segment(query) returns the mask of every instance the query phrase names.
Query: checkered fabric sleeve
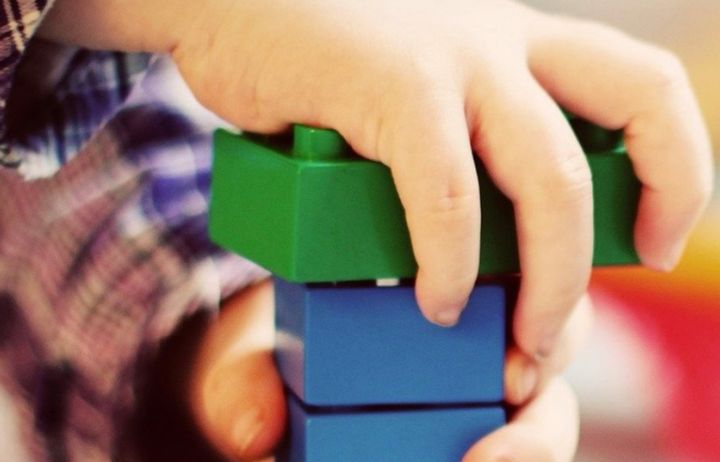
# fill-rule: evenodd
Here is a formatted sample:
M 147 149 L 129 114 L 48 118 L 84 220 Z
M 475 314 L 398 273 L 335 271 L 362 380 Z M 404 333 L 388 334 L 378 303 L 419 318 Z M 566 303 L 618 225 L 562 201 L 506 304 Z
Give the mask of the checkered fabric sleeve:
M 10 164 L 17 163 L 17 159 L 13 159 L 10 154 L 6 139 L 5 116 L 5 111 L 13 79 L 19 62 L 26 48 L 27 44 L 39 23 L 42 16 L 51 3 L 49 0 L 2 0 L 2 10 L 0 10 L 0 164 Z
M 0 0 L 0 145 L 0 244 L 0 393 L 9 395 L 16 424 L 9 430 L 0 428 L 3 437 L 19 443 L 18 451 L 30 462 L 83 462 L 136 461 L 131 441 L 126 440 L 127 425 L 142 397 L 144 383 L 162 342 L 192 313 L 216 311 L 224 296 L 266 275 L 265 271 L 238 257 L 225 254 L 210 243 L 207 234 L 207 203 L 211 157 L 209 141 L 212 124 L 196 106 L 177 106 L 180 90 L 167 84 L 178 79 L 173 70 L 148 55 L 81 50 L 30 37 L 49 6 L 49 0 Z M 0 437 L 0 460 L 9 453 Z

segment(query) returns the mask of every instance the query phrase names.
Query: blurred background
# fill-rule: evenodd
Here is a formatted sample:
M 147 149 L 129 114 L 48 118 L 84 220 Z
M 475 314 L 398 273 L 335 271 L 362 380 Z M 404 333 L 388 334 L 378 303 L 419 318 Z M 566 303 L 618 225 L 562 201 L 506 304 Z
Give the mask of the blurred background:
M 716 340 L 720 332 L 720 195 L 716 192 L 713 204 L 689 242 L 689 247 L 678 269 L 668 276 L 635 269 L 615 269 L 596 271 L 591 288 L 598 315 L 594 337 L 568 375 L 580 397 L 583 424 L 578 462 L 720 462 L 720 343 Z M 606 22 L 635 35 L 673 50 L 685 63 L 709 125 L 717 160 L 720 143 L 720 2 L 716 0 L 607 0 L 600 2 L 564 0 L 526 0 L 528 4 L 547 10 L 580 16 Z

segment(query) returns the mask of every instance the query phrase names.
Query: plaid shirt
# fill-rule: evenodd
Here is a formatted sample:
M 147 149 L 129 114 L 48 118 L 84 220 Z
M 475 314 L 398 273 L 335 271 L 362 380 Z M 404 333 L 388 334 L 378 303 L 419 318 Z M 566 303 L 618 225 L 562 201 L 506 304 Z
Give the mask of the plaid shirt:
M 264 276 L 265 272 L 240 258 L 222 253 L 209 242 L 205 231 L 210 162 L 209 131 L 218 122 L 195 107 L 168 64 L 146 55 L 86 51 L 30 38 L 50 3 L 46 0 L 0 0 L 0 164 L 0 303 L 0 384 L 11 397 L 18 424 L 18 436 L 32 461 L 89 461 L 130 460 L 131 456 L 119 455 L 121 432 L 137 401 L 138 387 L 161 343 L 187 315 L 200 310 L 216 310 L 221 299 L 239 288 Z

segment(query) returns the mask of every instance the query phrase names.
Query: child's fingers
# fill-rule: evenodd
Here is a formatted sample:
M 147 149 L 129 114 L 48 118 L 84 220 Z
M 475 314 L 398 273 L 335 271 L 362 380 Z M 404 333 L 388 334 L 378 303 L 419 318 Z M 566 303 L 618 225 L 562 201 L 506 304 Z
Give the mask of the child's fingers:
M 510 423 L 484 438 L 474 445 L 463 458 L 463 462 L 530 461 L 537 462 L 572 462 L 576 450 L 578 439 L 578 409 L 575 395 L 568 385 L 559 377 L 550 382 L 544 391 L 530 403 L 515 414 Z
M 519 71 L 514 75 L 506 75 L 501 79 L 485 79 L 502 82 L 502 86 L 482 88 L 474 98 L 483 109 L 475 120 L 474 144 L 495 183 L 514 203 L 517 226 L 521 265 L 523 276 L 514 323 L 515 339 L 521 349 L 531 356 L 550 356 L 565 321 L 587 287 L 591 267 L 593 232 L 592 223 L 593 211 L 591 178 L 587 161 L 569 125 L 557 106 L 527 72 Z
M 406 215 L 415 257 L 419 266 L 416 284 L 418 302 L 424 315 L 431 321 L 441 325 L 451 325 L 455 323 L 465 305 L 477 277 L 479 256 L 480 222 L 479 190 L 469 142 L 467 125 L 460 96 L 443 94 L 430 97 L 415 96 L 401 117 L 392 118 L 401 125 L 386 124 L 381 131 L 378 151 L 383 161 L 390 166 Z
M 564 327 L 556 347 L 550 356 L 540 361 L 530 357 L 515 347 L 511 348 L 506 355 L 505 370 L 505 396 L 507 401 L 514 405 L 520 405 L 543 390 L 550 381 L 558 374 L 562 373 L 576 356 L 590 334 L 593 318 L 592 304 L 589 296 L 585 295 L 580 300 Z
M 711 150 L 700 112 L 681 64 L 670 54 L 601 25 L 562 19 L 539 31 L 530 53 L 530 64 L 533 72 L 545 88 L 563 105 L 575 113 L 608 128 L 624 128 L 626 144 L 637 175 L 644 185 L 635 231 L 636 247 L 644 264 L 655 269 L 668 270 L 678 261 L 689 232 L 710 198 L 713 181 L 713 174 Z

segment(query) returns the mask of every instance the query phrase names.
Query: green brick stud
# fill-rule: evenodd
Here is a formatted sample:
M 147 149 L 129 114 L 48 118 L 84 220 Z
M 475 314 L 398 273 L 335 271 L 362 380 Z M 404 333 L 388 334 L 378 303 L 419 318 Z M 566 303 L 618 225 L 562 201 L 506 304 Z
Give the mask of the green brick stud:
M 340 159 L 351 154 L 350 148 L 343 138 L 334 130 L 319 129 L 302 125 L 295 125 L 293 128 L 293 142 L 292 155 L 298 158 L 313 161 L 328 161 Z
M 210 211 L 210 234 L 215 242 L 262 265 L 284 279 L 295 282 L 343 281 L 414 277 L 417 267 L 413 257 L 403 211 L 389 171 L 384 165 L 358 157 L 335 131 L 299 126 L 294 127 L 293 136 L 266 137 L 217 131 L 214 138 L 214 156 Z M 568 117 L 586 153 L 593 176 L 595 232 L 594 262 L 596 266 L 637 263 L 638 259 L 633 244 L 633 228 L 640 188 L 619 135 L 599 128 L 577 118 Z M 492 183 L 480 162 L 476 161 L 483 215 L 481 243 L 480 275 L 516 272 L 519 268 L 513 206 Z

